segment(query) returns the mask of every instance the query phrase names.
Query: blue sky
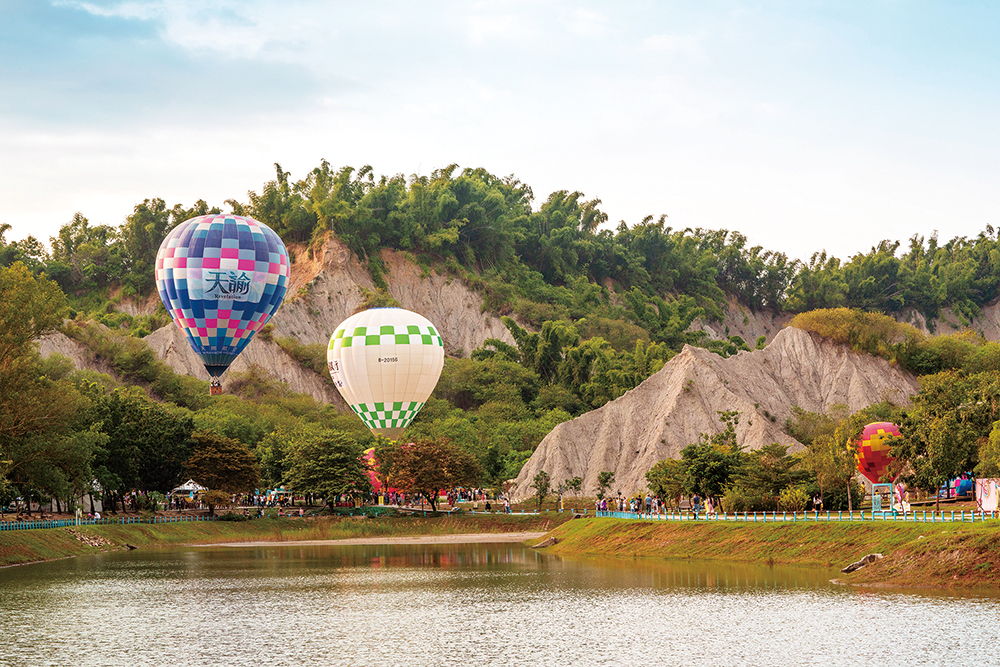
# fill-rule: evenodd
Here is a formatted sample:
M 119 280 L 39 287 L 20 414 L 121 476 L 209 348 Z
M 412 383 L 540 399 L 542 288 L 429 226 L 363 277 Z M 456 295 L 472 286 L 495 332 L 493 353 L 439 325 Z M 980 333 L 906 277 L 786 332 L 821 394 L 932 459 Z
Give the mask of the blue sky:
M 335 166 L 371 164 L 377 173 L 425 174 L 452 163 L 517 176 L 534 189 L 537 206 L 554 189 L 572 189 L 600 199 L 613 224 L 666 213 L 674 226 L 738 229 L 754 243 L 804 260 L 821 248 L 845 259 L 885 238 L 905 240 L 913 234 L 976 235 L 989 224 L 1000 228 L 1000 3 L 887 0 L 754 2 L 560 2 L 555 0 L 459 2 L 212 1 L 0 0 L 0 221 L 14 226 L 8 240 L 32 234 L 46 241 L 78 210 L 96 224 L 120 224 L 136 203 L 152 196 L 187 205 L 200 198 L 220 206 L 273 178 L 275 161 L 298 179 L 325 158 Z

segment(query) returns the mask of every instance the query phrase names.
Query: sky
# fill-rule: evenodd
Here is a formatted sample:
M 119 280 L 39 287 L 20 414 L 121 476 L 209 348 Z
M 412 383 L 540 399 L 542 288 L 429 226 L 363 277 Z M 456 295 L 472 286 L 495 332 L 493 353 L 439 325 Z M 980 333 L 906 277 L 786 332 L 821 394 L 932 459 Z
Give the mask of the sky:
M 666 213 L 671 227 L 739 230 L 754 244 L 804 260 L 820 249 L 845 259 L 886 239 L 906 242 L 912 235 L 974 236 L 1000 221 L 1000 4 L 990 0 L 938 2 L 912 0 L 662 1 L 570 2 L 539 0 L 325 2 L 316 0 L 0 0 L 0 223 L 11 224 L 6 241 L 32 235 L 46 241 L 78 211 L 95 224 L 120 225 L 138 202 L 155 197 L 189 206 L 199 198 L 221 207 L 274 178 L 276 162 L 297 181 L 325 159 L 335 167 L 371 165 L 376 174 L 427 175 L 452 163 L 516 177 L 533 188 L 536 208 L 555 190 L 581 191 L 587 199 L 599 198 L 612 226 Z

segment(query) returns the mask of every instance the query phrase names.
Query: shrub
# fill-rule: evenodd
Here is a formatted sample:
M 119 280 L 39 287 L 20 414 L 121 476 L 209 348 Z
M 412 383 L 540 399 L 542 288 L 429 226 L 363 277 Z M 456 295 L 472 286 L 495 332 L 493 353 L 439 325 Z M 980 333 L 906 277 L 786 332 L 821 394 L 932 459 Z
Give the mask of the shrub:
M 779 504 L 781 510 L 796 512 L 804 510 L 809 500 L 809 497 L 805 490 L 800 487 L 789 487 L 782 490 L 779 497 Z
M 391 296 L 384 287 L 380 287 L 373 291 L 359 286 L 359 290 L 362 297 L 362 303 L 357 312 L 360 312 L 372 308 L 401 307 L 400 302 Z
M 748 492 L 742 489 L 736 488 L 730 488 L 725 493 L 721 501 L 722 508 L 726 513 L 769 511 L 776 511 L 778 503 L 775 497 L 761 494 Z
M 850 346 L 853 350 L 885 358 L 893 362 L 904 346 L 912 346 L 925 340 L 925 335 L 911 325 L 898 322 L 887 315 L 846 308 L 821 309 L 798 314 L 790 323 L 791 326 L 815 333 L 834 342 Z
M 302 366 L 318 374 L 326 380 L 330 381 L 327 364 L 327 344 L 323 343 L 309 344 L 304 344 L 293 338 L 287 337 L 273 339 L 279 346 Z

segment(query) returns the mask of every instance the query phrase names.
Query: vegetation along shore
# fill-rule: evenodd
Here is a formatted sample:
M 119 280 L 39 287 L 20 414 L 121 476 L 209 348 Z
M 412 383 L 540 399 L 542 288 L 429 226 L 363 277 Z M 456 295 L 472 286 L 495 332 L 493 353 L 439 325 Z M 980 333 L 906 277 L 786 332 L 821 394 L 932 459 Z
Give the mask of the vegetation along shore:
M 491 534 L 546 531 L 547 537 L 529 542 L 535 545 L 556 538 L 543 552 L 559 556 L 595 555 L 628 558 L 720 560 L 827 568 L 838 582 L 850 585 L 908 588 L 1000 588 L 1000 550 L 995 549 L 998 526 L 994 523 L 791 523 L 665 522 L 580 518 L 570 521 L 572 513 L 545 512 L 535 515 L 499 515 L 415 517 L 335 517 L 180 523 L 105 525 L 55 529 L 0 532 L 0 565 L 14 565 L 122 549 L 129 545 L 142 548 L 189 544 L 216 544 L 398 538 L 417 536 L 443 536 L 479 533 L 486 542 Z M 870 553 L 881 553 L 885 557 L 851 574 L 839 574 L 840 568 Z

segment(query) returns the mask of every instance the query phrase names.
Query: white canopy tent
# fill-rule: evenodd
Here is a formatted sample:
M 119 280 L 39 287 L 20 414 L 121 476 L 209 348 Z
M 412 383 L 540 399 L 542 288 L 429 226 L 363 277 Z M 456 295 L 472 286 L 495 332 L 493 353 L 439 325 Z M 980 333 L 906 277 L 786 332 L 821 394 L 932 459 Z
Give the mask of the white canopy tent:
M 189 480 L 171 491 L 171 495 L 188 495 L 193 492 L 195 493 L 206 490 L 206 488 L 198 484 L 193 480 Z

